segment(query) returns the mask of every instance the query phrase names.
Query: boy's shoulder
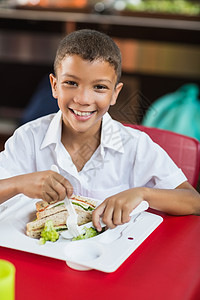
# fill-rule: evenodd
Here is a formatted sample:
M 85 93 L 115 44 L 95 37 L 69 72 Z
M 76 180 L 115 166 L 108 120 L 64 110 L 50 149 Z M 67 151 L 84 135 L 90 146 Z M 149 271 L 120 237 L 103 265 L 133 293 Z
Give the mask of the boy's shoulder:
M 54 117 L 55 117 L 56 113 L 53 113 L 51 114 L 37 118 L 37 119 L 30 121 L 22 125 L 20 128 L 26 130 L 37 128 L 41 128 L 45 127 L 44 128 L 49 126 Z
M 118 131 L 123 137 L 124 135 L 134 138 L 139 138 L 143 133 L 143 132 L 135 128 L 131 127 L 131 123 L 130 126 L 128 124 L 124 123 L 118 121 L 113 119 L 110 116 L 110 120 L 108 117 L 106 121 L 107 121 L 106 125 L 108 129 L 112 130 L 112 132 L 116 132 Z
M 102 134 L 102 138 L 101 140 L 103 145 L 107 147 L 111 148 L 117 151 L 121 148 L 122 152 L 127 151 L 129 150 L 127 149 L 137 149 L 137 146 L 143 136 L 143 132 L 139 130 L 126 126 L 118 121 L 112 119 L 109 114 L 105 114 L 104 118 L 103 119 Z M 141 140 L 145 140 L 145 137 Z
M 57 113 L 51 113 L 53 114 L 49 114 L 45 116 L 37 118 L 37 119 L 30 121 L 23 125 L 21 126 L 28 127 L 35 127 L 43 125 L 48 125 L 50 123 Z
M 23 138 L 23 140 L 27 142 L 30 141 L 34 141 L 41 144 L 47 135 L 50 136 L 54 136 L 55 131 L 57 135 L 60 128 L 60 117 L 61 119 L 60 112 L 50 114 L 36 119 L 27 123 L 24 124 L 15 130 L 13 136 L 15 139 L 19 137 Z

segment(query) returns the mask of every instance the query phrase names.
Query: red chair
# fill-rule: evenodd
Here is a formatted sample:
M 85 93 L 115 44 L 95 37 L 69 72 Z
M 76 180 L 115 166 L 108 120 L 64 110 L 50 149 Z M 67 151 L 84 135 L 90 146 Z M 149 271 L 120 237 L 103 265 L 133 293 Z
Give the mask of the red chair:
M 153 141 L 160 145 L 169 155 L 173 160 L 179 168 L 181 168 L 184 173 L 188 179 L 189 183 L 196 188 L 197 186 L 200 170 L 200 145 L 199 141 L 193 138 L 166 130 L 155 128 L 148 127 L 140 125 L 128 124 L 123 124 L 126 126 L 141 130 L 149 135 Z

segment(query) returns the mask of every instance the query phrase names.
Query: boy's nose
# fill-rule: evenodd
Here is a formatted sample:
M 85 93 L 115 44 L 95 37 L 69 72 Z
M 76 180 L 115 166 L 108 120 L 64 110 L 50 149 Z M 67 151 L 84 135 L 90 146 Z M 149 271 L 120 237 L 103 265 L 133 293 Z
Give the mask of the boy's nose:
M 91 91 L 89 91 L 86 89 L 80 89 L 74 96 L 74 100 L 73 98 L 74 102 L 75 102 L 82 105 L 90 105 L 92 102 L 92 96 L 90 92 Z

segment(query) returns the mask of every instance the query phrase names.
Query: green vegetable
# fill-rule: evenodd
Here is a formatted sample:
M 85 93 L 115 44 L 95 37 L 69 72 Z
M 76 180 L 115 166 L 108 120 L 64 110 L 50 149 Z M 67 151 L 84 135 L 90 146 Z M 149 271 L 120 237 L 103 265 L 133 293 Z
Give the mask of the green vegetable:
M 63 226 L 65 225 L 58 227 L 55 228 L 56 232 L 59 232 L 67 230 L 67 226 Z
M 41 237 L 39 241 L 39 245 L 40 243 L 41 245 L 46 243 L 46 241 L 49 241 L 54 242 L 58 240 L 59 236 L 58 232 L 55 229 L 53 225 L 53 222 L 51 220 L 47 220 L 49 221 L 46 221 L 44 228 L 41 233 Z
M 72 204 L 79 206 L 85 210 L 86 211 L 93 211 L 94 209 L 94 208 L 88 205 L 87 209 L 84 205 L 80 204 L 82 203 L 73 202 L 72 200 Z M 51 207 L 57 207 L 65 204 L 63 203 L 65 202 L 61 202 L 61 203 L 56 204 Z
M 64 202 L 60 202 L 62 203 L 59 203 L 53 207 L 57 207 L 65 204 L 64 203 Z
M 95 228 L 91 227 L 89 228 L 85 226 L 84 228 L 85 232 L 82 234 L 78 236 L 73 238 L 72 241 L 80 240 L 85 239 L 87 239 L 98 235 L 101 232 L 98 232 Z
M 95 209 L 90 206 L 87 208 L 80 204 L 76 202 L 73 202 L 72 200 L 72 204 L 79 206 L 85 210 L 86 211 L 92 211 Z

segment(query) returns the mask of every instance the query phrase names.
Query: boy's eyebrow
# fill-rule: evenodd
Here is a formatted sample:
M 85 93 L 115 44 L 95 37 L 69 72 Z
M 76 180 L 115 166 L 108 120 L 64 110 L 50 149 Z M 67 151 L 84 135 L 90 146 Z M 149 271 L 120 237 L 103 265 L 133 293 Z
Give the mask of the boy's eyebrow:
M 104 79 L 94 79 L 96 80 L 92 81 L 93 83 L 98 82 L 106 82 L 104 81 L 111 83 L 112 83 L 112 81 L 108 79 L 104 78 L 106 79 L 102 78 Z M 62 77 L 68 76 L 75 79 L 81 79 L 77 76 L 72 74 L 66 73 L 65 73 L 60 76 Z
M 77 79 L 79 79 L 79 77 L 75 75 L 67 73 L 65 73 L 60 76 L 62 77 L 66 77 L 67 76 Z
M 92 83 L 96 83 L 99 82 L 97 83 L 103 82 L 107 82 L 112 83 L 112 81 L 108 79 L 94 79 L 96 80 L 92 81 Z

